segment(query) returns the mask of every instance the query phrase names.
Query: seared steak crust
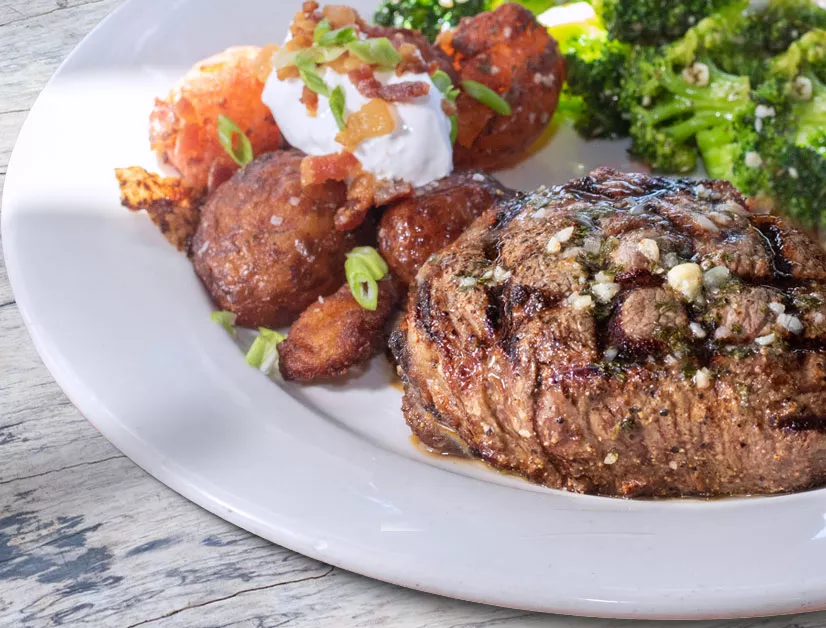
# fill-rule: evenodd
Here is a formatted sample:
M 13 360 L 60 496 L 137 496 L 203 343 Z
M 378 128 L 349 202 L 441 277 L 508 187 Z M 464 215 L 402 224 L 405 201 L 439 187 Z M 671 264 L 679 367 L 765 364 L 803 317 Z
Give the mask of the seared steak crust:
M 415 278 L 405 318 L 390 341 L 405 385 L 403 408 L 408 423 L 421 440 L 432 447 L 466 454 L 549 487 L 614 496 L 703 496 L 787 492 L 826 483 L 826 257 L 807 237 L 774 218 L 750 215 L 742 198 L 727 182 L 661 178 L 601 169 L 568 184 L 503 202 L 483 215 L 452 245 L 430 258 Z

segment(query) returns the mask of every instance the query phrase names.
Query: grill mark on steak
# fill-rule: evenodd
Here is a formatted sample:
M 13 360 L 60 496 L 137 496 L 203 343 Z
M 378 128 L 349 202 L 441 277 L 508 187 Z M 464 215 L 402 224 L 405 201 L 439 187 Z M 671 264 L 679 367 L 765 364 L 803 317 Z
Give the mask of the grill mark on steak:
M 773 426 L 777 428 L 792 433 L 797 432 L 818 431 L 816 432 L 826 433 L 826 415 L 817 415 L 806 414 L 788 417 L 775 421 Z

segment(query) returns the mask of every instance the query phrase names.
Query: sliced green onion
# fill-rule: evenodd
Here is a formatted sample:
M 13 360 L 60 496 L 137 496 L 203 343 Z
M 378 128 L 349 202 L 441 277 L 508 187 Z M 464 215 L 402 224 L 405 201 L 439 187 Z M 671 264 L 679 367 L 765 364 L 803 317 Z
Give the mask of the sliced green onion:
M 377 307 L 378 295 L 378 281 L 386 275 L 389 269 L 386 263 L 373 247 L 357 247 L 347 254 L 347 258 L 345 262 L 345 272 L 352 295 L 361 306 L 368 310 L 375 311 Z
M 437 70 L 431 77 L 432 81 L 443 95 L 451 102 L 455 102 L 459 93 L 458 89 L 454 87 L 453 83 L 449 75 L 442 70 Z
M 485 105 L 497 113 L 503 115 L 511 115 L 512 111 L 509 103 L 493 90 L 478 82 L 470 80 L 462 81 L 462 86 L 469 95 L 479 102 Z
M 449 119 L 451 124 L 450 135 L 451 144 L 455 144 L 458 134 L 458 115 L 454 113 Z
M 285 67 L 296 65 L 296 60 L 298 56 L 302 51 L 298 50 L 293 51 L 289 50 L 285 47 L 280 47 L 273 55 L 271 59 L 272 65 L 277 71 Z
M 351 27 L 347 27 L 327 32 L 320 36 L 316 41 L 317 45 L 322 47 L 333 46 L 340 46 L 359 40 L 355 30 Z
M 282 334 L 266 328 L 260 327 L 259 334 L 255 339 L 246 355 L 246 360 L 249 365 L 258 369 L 269 376 L 273 366 L 278 361 L 278 354 L 277 345 L 287 337 Z
M 297 66 L 328 63 L 338 58 L 346 52 L 345 47 L 328 47 L 324 48 L 318 47 L 313 47 L 299 51 L 293 63 Z
M 346 44 L 346 48 L 366 63 L 383 67 L 394 68 L 401 63 L 402 58 L 393 46 L 389 39 L 385 37 L 362 40 L 357 40 Z
M 344 91 L 341 86 L 338 86 L 331 92 L 329 100 L 330 107 L 336 122 L 339 130 L 344 130 L 346 127 L 346 123 L 344 117 L 345 107 L 346 103 Z
M 347 255 L 347 259 L 356 258 L 366 265 L 370 272 L 372 277 L 376 280 L 382 279 L 389 271 L 389 267 L 375 248 L 368 246 L 362 246 L 352 249 Z
M 322 96 L 329 97 L 330 91 L 327 85 L 317 72 L 317 67 L 313 64 L 299 64 L 298 67 L 300 78 L 310 90 Z
M 224 328 L 228 333 L 234 337 L 237 333 L 235 328 L 236 314 L 228 311 L 216 311 L 211 313 L 210 317 L 213 322 L 218 324 Z
M 220 144 L 238 165 L 242 167 L 252 161 L 254 157 L 251 142 L 244 132 L 227 116 L 220 114 L 217 120 L 217 131 Z M 235 139 L 237 137 L 237 147 Z
M 324 18 L 317 24 L 314 33 L 313 39 L 315 43 L 319 43 L 320 39 L 325 35 L 330 32 L 331 28 L 331 24 L 327 18 Z

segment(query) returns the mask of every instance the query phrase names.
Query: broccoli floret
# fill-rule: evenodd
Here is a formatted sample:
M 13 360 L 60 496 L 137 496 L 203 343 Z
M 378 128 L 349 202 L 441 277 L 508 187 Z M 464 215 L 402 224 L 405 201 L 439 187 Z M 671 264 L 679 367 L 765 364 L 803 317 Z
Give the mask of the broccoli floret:
M 765 60 L 787 49 L 796 39 L 813 29 L 826 27 L 826 10 L 817 5 L 813 0 L 772 0 L 761 10 L 749 9 L 735 14 L 730 10 L 709 18 L 705 43 L 713 59 L 725 72 L 749 75 L 755 83 L 765 80 Z
M 771 204 L 772 183 L 769 169 L 764 166 L 762 154 L 767 153 L 766 146 L 773 146 L 773 141 L 767 133 L 759 134 L 758 129 L 762 131 L 763 121 L 758 112 L 756 103 L 751 102 L 737 115 L 721 124 L 699 132 L 695 138 L 707 172 L 711 178 L 728 180 L 743 193 L 766 204 Z M 760 114 L 765 113 L 770 110 L 761 109 Z
M 565 57 L 566 61 L 567 89 L 571 96 L 579 98 L 581 105 L 579 114 L 574 117 L 574 124 L 579 133 L 588 138 L 600 137 L 611 138 L 627 136 L 629 123 L 618 104 L 630 52 L 629 44 L 607 39 L 605 32 L 598 34 L 584 35 L 567 43 Z
M 769 157 L 774 190 L 779 205 L 788 214 L 806 227 L 826 227 L 826 81 L 826 30 L 812 30 L 790 46 L 786 52 L 773 59 L 769 65 L 770 79 L 755 92 L 755 98 L 764 99 L 776 112 L 767 131 L 773 135 L 774 147 L 765 151 Z
M 433 42 L 439 33 L 457 25 L 461 18 L 478 14 L 488 8 L 488 0 L 455 0 L 449 1 L 441 0 L 383 0 L 374 17 L 375 23 L 383 26 L 400 27 L 419 30 Z
M 724 73 L 706 57 L 696 54 L 697 48 L 680 41 L 666 48 L 637 48 L 632 55 L 621 99 L 622 108 L 631 113 L 630 133 L 632 140 L 631 152 L 644 160 L 657 169 L 669 172 L 685 173 L 694 170 L 697 161 L 696 138 L 698 133 L 728 126 L 734 121 L 743 117 L 749 105 L 750 82 L 748 78 Z
M 611 38 L 627 42 L 649 45 L 663 44 L 680 38 L 685 32 L 704 18 L 732 3 L 732 0 L 595 0 L 594 4 L 604 21 Z

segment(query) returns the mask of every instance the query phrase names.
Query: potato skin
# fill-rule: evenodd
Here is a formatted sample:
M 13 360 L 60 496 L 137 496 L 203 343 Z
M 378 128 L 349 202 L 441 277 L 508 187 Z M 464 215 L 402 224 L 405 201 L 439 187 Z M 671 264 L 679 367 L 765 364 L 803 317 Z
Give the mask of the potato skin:
M 300 187 L 301 151 L 289 150 L 262 155 L 221 185 L 203 206 L 201 220 L 192 244 L 193 260 L 196 272 L 219 307 L 236 313 L 238 325 L 276 327 L 290 324 L 301 311 L 318 298 L 333 293 L 344 280 L 344 256 L 356 243 L 356 233 L 336 231 L 334 223 L 335 212 L 347 197 L 344 183 L 336 182 Z
M 472 80 L 484 84 L 504 97 L 511 104 L 512 116 L 499 115 L 464 92 L 458 96 L 459 125 L 453 160 L 457 168 L 497 169 L 512 165 L 522 157 L 533 142 L 537 140 L 555 112 L 564 78 L 564 60 L 554 40 L 528 9 L 516 4 L 508 3 L 500 6 L 494 11 L 463 19 L 454 31 L 444 33 L 436 42 L 450 56 L 461 80 Z
M 210 181 L 210 171 L 235 170 L 239 167 L 219 144 L 217 132 L 217 120 L 219 113 L 228 116 L 249 137 L 255 155 L 278 149 L 282 142 L 280 132 L 269 109 L 260 99 L 264 84 L 258 75 L 260 49 L 252 45 L 228 49 L 196 64 L 171 91 L 166 99 L 157 99 L 150 117 L 150 143 L 162 162 L 170 165 L 178 171 L 186 184 L 197 189 L 205 189 Z
M 377 308 L 372 312 L 361 307 L 352 295 L 348 284 L 344 284 L 338 291 L 307 308 L 292 326 L 286 339 L 279 344 L 279 366 L 282 376 L 287 380 L 303 382 L 339 377 L 353 367 L 365 362 L 380 352 L 386 338 L 387 323 L 398 301 L 399 291 L 395 279 L 389 276 L 378 282 L 379 290 Z
M 465 172 L 451 175 L 418 190 L 414 196 L 402 200 L 390 206 L 380 219 L 378 236 L 380 253 L 394 274 L 406 284 L 410 284 L 421 266 L 431 255 L 454 241 L 475 219 L 495 203 L 511 197 L 513 193 L 502 186 L 496 179 L 482 173 Z

